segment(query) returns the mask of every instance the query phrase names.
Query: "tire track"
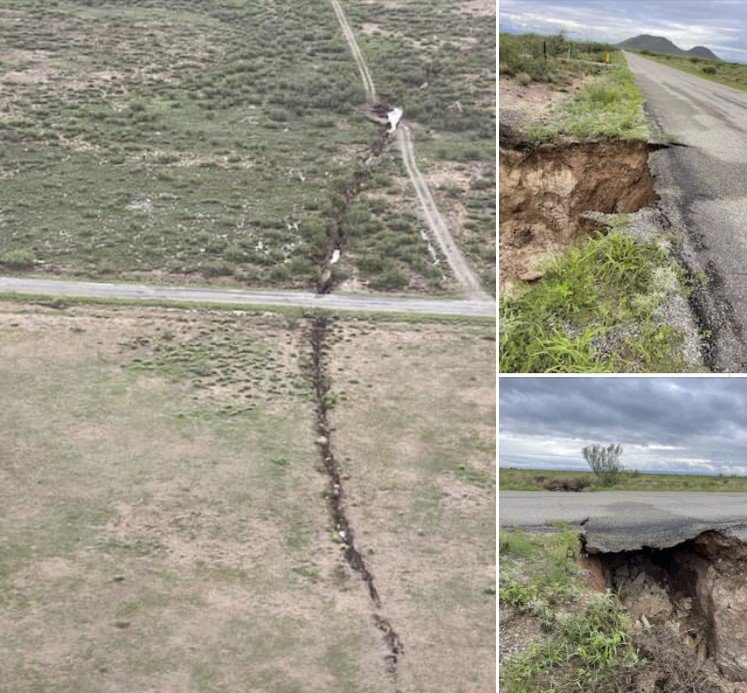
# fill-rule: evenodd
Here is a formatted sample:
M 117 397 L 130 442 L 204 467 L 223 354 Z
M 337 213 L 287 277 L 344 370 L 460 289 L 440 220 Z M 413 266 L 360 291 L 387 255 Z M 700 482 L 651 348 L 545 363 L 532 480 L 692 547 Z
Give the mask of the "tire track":
M 467 292 L 470 299 L 481 300 L 492 300 L 483 290 L 479 280 L 456 244 L 444 218 L 441 214 L 431 192 L 426 180 L 417 166 L 410 129 L 405 125 L 398 128 L 396 132 L 396 137 L 408 175 L 414 186 L 425 219 L 442 252 L 446 258 L 456 279 Z
M 410 129 L 401 122 L 396 131 L 396 138 L 408 176 L 413 184 L 426 223 L 450 266 L 456 280 L 463 288 L 471 300 L 493 300 L 483 289 L 477 276 L 469 265 L 455 242 L 444 217 L 440 212 L 426 180 L 420 171 L 416 162 Z M 338 0 L 330 0 L 343 34 L 360 72 L 368 103 L 372 106 L 378 102 L 374 82 L 343 8 Z
M 336 15 L 345 39 L 349 46 L 359 70 L 368 102 L 372 104 L 377 102 L 376 92 L 374 83 L 364 58 L 360 50 L 351 27 L 348 21 L 344 10 L 338 0 L 330 0 L 332 6 Z

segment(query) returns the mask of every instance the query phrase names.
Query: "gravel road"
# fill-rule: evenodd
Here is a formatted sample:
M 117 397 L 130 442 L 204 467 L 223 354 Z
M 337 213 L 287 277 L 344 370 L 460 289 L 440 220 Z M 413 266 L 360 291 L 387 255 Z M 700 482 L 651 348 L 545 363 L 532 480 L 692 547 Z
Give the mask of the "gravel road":
M 545 528 L 551 520 L 564 520 L 585 530 L 588 549 L 608 551 L 636 550 L 646 546 L 661 548 L 677 544 L 710 529 L 727 531 L 747 539 L 747 494 L 733 493 L 637 492 L 603 492 L 581 493 L 504 491 L 499 494 L 499 522 L 501 527 L 515 526 L 530 529 Z
M 681 144 L 651 154 L 650 163 L 657 180 L 656 188 L 662 199 L 661 204 L 675 230 L 687 229 L 685 260 L 694 276 L 707 277 L 707 282 L 696 288 L 696 303 L 702 325 L 712 333 L 706 357 L 712 370 L 747 372 L 747 93 L 672 68 L 634 54 L 624 54 L 646 101 L 646 108 L 663 134 Z

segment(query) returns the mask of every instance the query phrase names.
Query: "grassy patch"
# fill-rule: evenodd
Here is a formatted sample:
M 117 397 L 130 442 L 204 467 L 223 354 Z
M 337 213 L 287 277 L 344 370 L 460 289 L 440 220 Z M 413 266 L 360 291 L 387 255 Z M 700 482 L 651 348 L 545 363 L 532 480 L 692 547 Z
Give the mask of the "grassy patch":
M 575 76 L 582 75 L 594 70 L 595 66 L 588 63 L 603 64 L 606 53 L 619 54 L 619 50 L 608 44 L 600 42 L 577 42 L 567 40 L 562 33 L 549 36 L 533 34 L 515 34 L 501 33 L 499 47 L 499 70 L 501 74 L 517 77 L 522 84 L 533 81 L 560 84 L 567 84 Z
M 623 471 L 614 485 L 605 487 L 595 485 L 588 487 L 585 491 L 675 491 L 698 492 L 747 492 L 747 477 L 720 475 L 716 476 L 698 475 L 652 474 L 635 471 Z M 499 473 L 499 486 L 501 490 L 534 491 L 543 491 L 545 482 L 560 478 L 593 480 L 593 475 L 589 472 L 538 470 L 517 469 L 502 467 Z
M 551 142 L 561 137 L 570 137 L 581 140 L 606 139 L 648 140 L 648 130 L 643 110 L 643 98 L 627 66 L 622 64 L 615 64 L 606 68 L 599 77 L 583 87 L 572 100 L 564 102 L 548 116 L 547 122 L 531 127 L 527 135 L 536 142 Z
M 747 91 L 747 64 L 703 59 L 695 57 L 689 57 L 658 55 L 647 53 L 646 57 L 676 69 L 734 88 Z
M 638 242 L 620 231 L 587 240 L 549 262 L 543 278 L 520 294 L 506 298 L 501 302 L 500 367 L 503 372 L 585 372 L 678 371 L 684 368 L 680 355 L 681 336 L 674 328 L 662 323 L 657 313 L 671 293 L 678 290 L 679 282 L 676 271 L 663 248 L 655 244 Z
M 5 432 L 3 464 L 8 473 L 0 490 L 0 605 L 4 647 L 0 651 L 0 689 L 10 691 L 73 690 L 85 693 L 123 687 L 129 690 L 240 690 L 250 686 L 264 690 L 382 690 L 381 634 L 371 626 L 369 595 L 354 582 L 331 624 L 318 617 L 340 598 L 336 570 L 345 563 L 324 536 L 330 519 L 323 497 L 324 479 L 314 467 L 314 414 L 310 394 L 297 387 L 305 352 L 295 340 L 306 327 L 276 316 L 210 314 L 171 310 L 75 306 L 64 311 L 4 304 L 0 306 L 0 425 Z M 257 407 L 229 417 L 224 410 L 247 391 Z
M 586 595 L 581 603 L 578 598 L 589 588 L 575 560 L 580 552 L 577 535 L 570 531 L 532 536 L 518 530 L 500 533 L 501 576 L 499 594 L 502 607 L 529 614 L 539 621 L 546 635 L 529 644 L 524 651 L 505 662 L 501 670 L 502 689 L 510 693 L 552 690 L 598 690 L 600 686 L 608 685 L 621 674 L 637 666 L 640 662 L 627 633 L 629 621 L 614 596 L 607 594 Z

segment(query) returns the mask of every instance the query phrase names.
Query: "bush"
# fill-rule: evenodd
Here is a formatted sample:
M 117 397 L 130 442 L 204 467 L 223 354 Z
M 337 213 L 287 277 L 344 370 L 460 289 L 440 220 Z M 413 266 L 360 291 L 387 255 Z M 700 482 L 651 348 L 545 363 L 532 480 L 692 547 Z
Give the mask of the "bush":
M 706 74 L 713 75 L 714 75 L 718 72 L 716 67 L 711 65 L 707 65 L 702 68 L 702 72 Z
M 559 477 L 557 478 L 549 479 L 543 483 L 543 488 L 550 491 L 578 492 L 591 485 L 591 480 L 587 477 Z
M 607 447 L 597 444 L 593 444 L 584 447 L 582 451 L 583 456 L 586 461 L 603 486 L 609 486 L 614 484 L 623 468 L 620 462 L 620 457 L 623 451 L 622 445 L 617 444 L 611 444 Z
M 33 266 L 35 260 L 34 256 L 30 251 L 24 250 L 14 250 L 8 252 L 2 256 L 2 263 L 10 269 L 27 269 Z
M 530 75 L 525 72 L 521 72 L 516 75 L 516 80 L 521 86 L 525 86 L 531 83 L 532 79 Z

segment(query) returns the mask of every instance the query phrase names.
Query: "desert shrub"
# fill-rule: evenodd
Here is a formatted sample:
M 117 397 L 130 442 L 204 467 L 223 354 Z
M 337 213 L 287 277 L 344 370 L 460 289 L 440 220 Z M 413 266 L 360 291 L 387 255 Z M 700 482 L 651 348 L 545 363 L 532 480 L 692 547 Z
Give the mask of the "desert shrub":
M 702 72 L 706 74 L 713 75 L 717 74 L 717 68 L 711 65 L 707 65 L 702 68 Z
M 24 250 L 13 250 L 6 253 L 2 256 L 2 263 L 7 267 L 11 269 L 26 269 L 32 267 L 34 263 L 34 256 L 30 251 Z
M 623 449 L 621 445 L 617 444 L 611 444 L 607 447 L 597 444 L 585 446 L 582 450 L 583 457 L 603 486 L 609 486 L 614 484 L 623 468 L 620 459 Z
M 525 86 L 532 82 L 532 78 L 528 73 L 524 72 L 520 72 L 515 76 L 517 81 L 520 85 Z
M 587 477 L 561 477 L 545 480 L 542 485 L 545 490 L 553 491 L 578 492 L 591 485 L 591 480 Z

